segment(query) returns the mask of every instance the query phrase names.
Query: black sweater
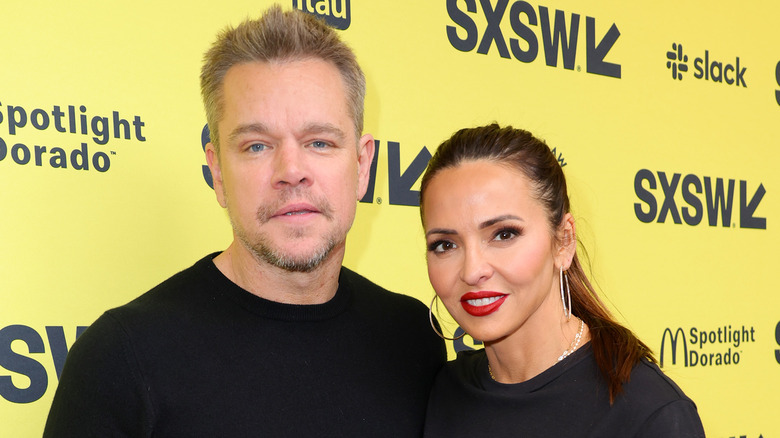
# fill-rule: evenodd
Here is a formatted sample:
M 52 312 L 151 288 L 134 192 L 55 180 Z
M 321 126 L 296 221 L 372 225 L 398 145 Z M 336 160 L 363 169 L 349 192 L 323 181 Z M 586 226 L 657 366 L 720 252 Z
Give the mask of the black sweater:
M 428 325 L 427 309 L 415 299 L 384 290 L 346 268 L 341 269 L 338 292 L 329 302 L 318 305 L 290 305 L 264 300 L 238 287 L 217 270 L 211 254 L 128 304 L 105 312 L 77 341 L 69 352 L 43 435 L 54 437 L 122 436 L 295 437 L 412 437 L 421 435 L 429 389 L 446 356 L 444 346 Z
M 565 359 L 527 381 L 515 384 L 503 384 L 493 381 L 488 372 L 485 350 L 461 352 L 456 360 L 447 364 L 438 375 L 430 400 L 425 435 L 429 438 L 453 438 L 482 436 L 494 438 L 515 437 L 590 437 L 596 438 L 617 437 L 648 437 L 665 438 L 688 437 L 704 438 L 704 432 L 694 404 L 671 379 L 664 375 L 656 365 L 643 359 L 632 371 L 630 381 L 623 386 L 623 391 L 610 406 L 608 387 L 595 363 L 590 342 Z

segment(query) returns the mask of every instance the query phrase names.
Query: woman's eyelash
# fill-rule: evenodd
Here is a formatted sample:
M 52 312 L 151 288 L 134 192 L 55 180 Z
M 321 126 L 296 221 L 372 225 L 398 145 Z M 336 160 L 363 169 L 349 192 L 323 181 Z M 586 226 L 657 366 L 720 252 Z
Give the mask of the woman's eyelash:
M 494 234 L 494 238 L 503 237 L 499 240 L 504 240 L 518 236 L 522 235 L 522 229 L 518 227 L 508 226 L 500 229 Z
M 445 250 L 444 246 L 448 246 L 450 248 L 445 248 L 450 250 L 453 245 L 454 247 L 454 243 L 451 242 L 446 240 L 438 240 L 429 244 L 427 249 L 431 252 L 437 252 L 437 248 L 438 250 L 440 248 Z

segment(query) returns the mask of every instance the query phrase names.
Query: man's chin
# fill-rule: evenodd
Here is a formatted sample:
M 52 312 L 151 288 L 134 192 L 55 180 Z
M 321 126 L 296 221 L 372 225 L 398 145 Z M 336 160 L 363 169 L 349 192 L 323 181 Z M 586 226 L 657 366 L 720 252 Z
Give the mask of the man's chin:
M 305 273 L 315 271 L 332 256 L 335 245 L 327 244 L 329 245 L 320 245 L 319 247 L 307 250 L 303 250 L 299 247 L 292 251 L 276 250 L 272 250 L 266 247 L 256 248 L 255 254 L 260 260 L 273 266 L 289 272 L 300 272 Z

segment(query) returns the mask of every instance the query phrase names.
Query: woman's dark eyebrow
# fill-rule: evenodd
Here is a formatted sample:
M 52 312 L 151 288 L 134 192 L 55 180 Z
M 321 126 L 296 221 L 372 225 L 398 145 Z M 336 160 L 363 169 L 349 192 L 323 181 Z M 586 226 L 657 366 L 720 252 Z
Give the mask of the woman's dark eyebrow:
M 507 220 L 511 220 L 524 221 L 522 218 L 511 214 L 507 214 L 505 215 L 501 215 L 483 222 L 479 225 L 479 229 L 483 229 L 491 226 L 503 221 Z
M 515 220 L 523 222 L 524 219 L 518 216 L 510 214 L 506 214 L 492 218 L 483 222 L 479 225 L 479 229 L 484 229 L 501 222 L 507 220 Z M 433 234 L 454 235 L 458 234 L 456 230 L 451 229 L 437 228 L 436 229 L 432 229 L 426 232 L 426 237 Z
M 431 235 L 434 234 L 455 235 L 458 233 L 455 230 L 438 228 L 439 229 L 432 229 L 427 232 L 426 233 L 426 237 Z

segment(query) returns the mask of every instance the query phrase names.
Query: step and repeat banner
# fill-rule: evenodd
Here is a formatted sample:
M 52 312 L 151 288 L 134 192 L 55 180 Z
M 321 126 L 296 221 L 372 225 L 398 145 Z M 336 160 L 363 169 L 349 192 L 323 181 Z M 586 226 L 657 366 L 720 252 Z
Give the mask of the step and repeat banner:
M 419 178 L 436 146 L 457 129 L 496 121 L 527 129 L 547 141 L 567 173 L 578 229 L 597 287 L 618 317 L 652 347 L 663 368 L 697 403 L 708 437 L 780 438 L 780 302 L 776 292 L 777 232 L 780 146 L 780 5 L 770 2 L 661 1 L 634 5 L 610 1 L 520 0 L 283 0 L 283 8 L 301 8 L 328 18 L 355 50 L 368 78 L 366 131 L 375 134 L 378 153 L 368 194 L 360 201 L 356 222 L 349 239 L 345 264 L 385 286 L 429 302 L 433 295 L 425 269 L 425 246 L 418 211 Z M 203 154 L 205 117 L 199 97 L 199 72 L 202 55 L 222 27 L 256 16 L 272 2 L 235 0 L 230 2 L 59 2 L 13 1 L 4 4 L 0 34 L 0 212 L 0 436 L 40 436 L 68 349 L 80 333 L 106 309 L 125 303 L 208 253 L 225 248 L 232 238 L 228 217 L 215 200 Z M 449 345 L 450 351 L 480 346 L 469 339 Z

